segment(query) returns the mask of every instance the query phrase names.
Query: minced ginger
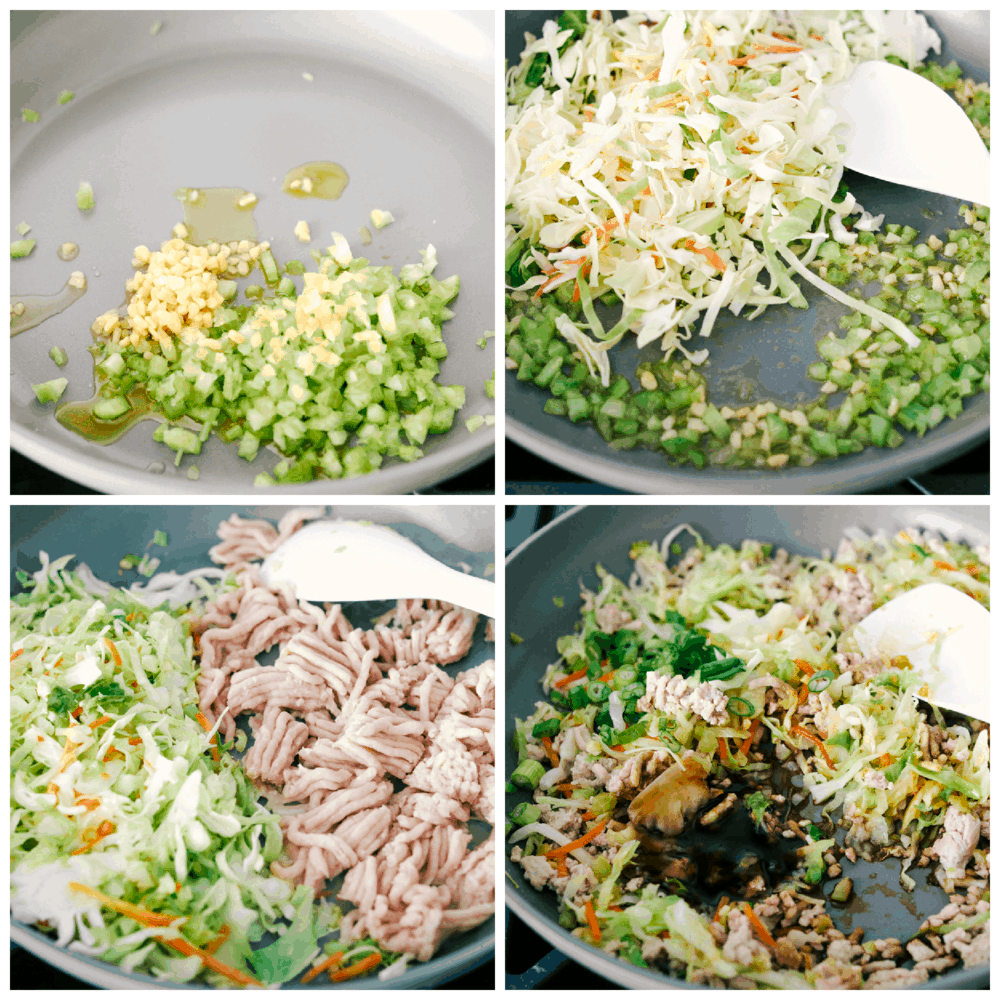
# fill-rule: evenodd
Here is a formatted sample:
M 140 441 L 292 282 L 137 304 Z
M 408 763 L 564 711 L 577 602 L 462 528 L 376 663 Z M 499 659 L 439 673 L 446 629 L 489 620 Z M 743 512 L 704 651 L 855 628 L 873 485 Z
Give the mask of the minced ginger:
M 201 331 L 212 326 L 215 309 L 224 303 L 224 297 L 218 290 L 218 278 L 230 274 L 247 274 L 250 261 L 255 261 L 268 246 L 267 242 L 258 244 L 245 241 L 197 246 L 177 237 L 162 244 L 159 251 L 151 251 L 145 246 L 135 247 L 133 265 L 136 271 L 125 287 L 129 295 L 126 317 L 121 317 L 117 311 L 106 312 L 97 318 L 91 328 L 93 335 L 109 337 L 113 343 L 141 347 L 163 346 L 176 336 L 188 342 L 201 337 Z

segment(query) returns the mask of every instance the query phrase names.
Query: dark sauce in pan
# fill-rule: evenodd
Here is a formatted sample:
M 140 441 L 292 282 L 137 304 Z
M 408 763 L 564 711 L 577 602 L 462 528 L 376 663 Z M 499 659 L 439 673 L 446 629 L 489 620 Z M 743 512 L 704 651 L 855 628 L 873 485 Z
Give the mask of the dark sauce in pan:
M 710 828 L 702 827 L 696 819 L 678 838 L 666 839 L 639 831 L 639 847 L 625 871 L 626 878 L 641 876 L 650 883 L 666 883 L 665 889 L 679 892 L 682 884 L 689 902 L 713 908 L 724 895 L 732 899 L 743 899 L 748 885 L 758 875 L 763 876 L 767 891 L 771 891 L 796 868 L 799 863 L 796 852 L 803 842 L 759 831 L 750 813 L 742 804 L 742 795 L 752 790 L 748 785 L 739 786 L 735 781 L 725 792 L 737 792 L 741 799 L 726 816 Z M 720 795 L 705 808 L 705 813 L 721 800 Z

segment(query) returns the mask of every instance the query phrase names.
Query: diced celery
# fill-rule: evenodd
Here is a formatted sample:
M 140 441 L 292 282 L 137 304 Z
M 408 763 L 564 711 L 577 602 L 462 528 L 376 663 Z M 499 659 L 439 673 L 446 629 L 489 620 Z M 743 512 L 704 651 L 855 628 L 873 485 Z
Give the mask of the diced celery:
M 112 420 L 126 413 L 130 408 L 128 401 L 121 395 L 99 400 L 93 404 L 93 414 L 97 419 L 106 420 Z
M 78 207 L 81 211 L 87 211 L 92 210 L 95 206 L 94 192 L 92 187 L 87 181 L 80 181 L 79 187 L 76 195 L 76 199 Z
M 58 401 L 64 393 L 68 383 L 67 378 L 57 378 L 40 384 L 32 385 L 33 390 L 39 403 L 44 405 L 45 404 Z

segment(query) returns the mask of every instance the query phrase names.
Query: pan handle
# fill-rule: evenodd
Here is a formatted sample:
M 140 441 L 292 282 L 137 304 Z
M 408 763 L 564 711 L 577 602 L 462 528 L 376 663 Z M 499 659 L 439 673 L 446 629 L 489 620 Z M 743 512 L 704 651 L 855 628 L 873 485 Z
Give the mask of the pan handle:
M 506 973 L 505 980 L 505 990 L 529 990 L 539 988 L 551 977 L 571 961 L 568 957 L 555 948 L 547 953 L 529 969 L 523 973 L 517 974 Z M 508 908 L 505 912 L 505 932 L 510 916 L 510 912 Z
M 507 973 L 505 977 L 505 990 L 529 990 L 538 988 L 570 962 L 569 958 L 554 948 L 545 955 L 533 966 L 524 973 L 517 975 Z

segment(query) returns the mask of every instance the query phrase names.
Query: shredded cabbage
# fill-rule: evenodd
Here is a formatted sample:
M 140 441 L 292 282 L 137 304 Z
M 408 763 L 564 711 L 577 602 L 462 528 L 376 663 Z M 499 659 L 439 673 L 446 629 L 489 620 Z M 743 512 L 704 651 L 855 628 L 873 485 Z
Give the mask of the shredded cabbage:
M 92 581 L 66 569 L 70 556 L 52 561 L 42 552 L 42 566 L 29 589 L 11 600 L 11 909 L 13 918 L 30 924 L 44 921 L 58 933 L 57 942 L 134 971 L 179 983 L 200 979 L 217 986 L 233 986 L 232 981 L 204 967 L 197 956 L 183 957 L 160 940 L 179 934 L 199 948 L 218 943 L 225 924 L 229 934 L 214 953 L 224 963 L 243 971 L 252 945 L 265 930 L 277 931 L 286 903 L 301 901 L 289 882 L 270 876 L 268 864 L 282 853 L 282 834 L 278 819 L 258 804 L 254 787 L 230 754 L 210 755 L 210 735 L 197 721 L 196 665 L 187 622 L 175 612 L 152 609 L 134 594 L 104 586 L 96 597 Z M 124 902 L 177 918 L 170 928 L 146 928 L 68 886 L 75 881 Z M 155 593 L 169 599 L 177 580 Z
M 642 346 L 659 338 L 665 359 L 678 350 L 695 365 L 707 359 L 708 350 L 691 351 L 685 346 L 695 325 L 708 337 L 723 307 L 738 315 L 749 306 L 752 319 L 773 303 L 807 304 L 789 272 L 793 270 L 830 295 L 874 317 L 912 347 L 916 337 L 898 321 L 827 284 L 805 268 L 825 239 L 854 243 L 843 220 L 861 214 L 860 229 L 880 225 L 840 189 L 844 154 L 826 93 L 861 61 L 895 56 L 913 66 L 941 41 L 922 16 L 913 12 L 785 11 L 635 12 L 617 20 L 606 10 L 567 31 L 548 21 L 540 39 L 528 37 L 520 65 L 509 70 L 505 154 L 508 249 L 523 240 L 542 272 L 519 287 L 540 294 L 576 280 L 583 305 L 610 291 L 623 303 L 621 334 L 631 328 Z M 585 309 L 591 336 L 567 319 L 557 329 L 607 386 L 611 374 L 600 324 Z M 533 76 L 538 54 L 549 56 L 543 75 Z

